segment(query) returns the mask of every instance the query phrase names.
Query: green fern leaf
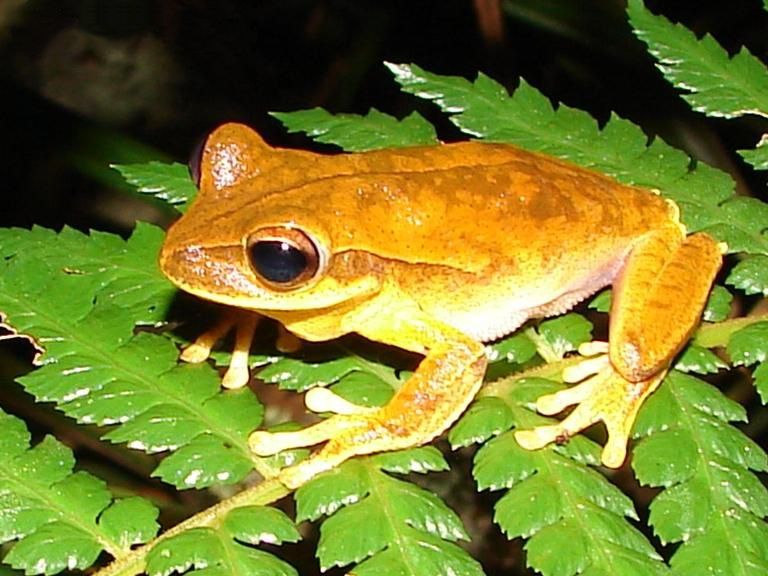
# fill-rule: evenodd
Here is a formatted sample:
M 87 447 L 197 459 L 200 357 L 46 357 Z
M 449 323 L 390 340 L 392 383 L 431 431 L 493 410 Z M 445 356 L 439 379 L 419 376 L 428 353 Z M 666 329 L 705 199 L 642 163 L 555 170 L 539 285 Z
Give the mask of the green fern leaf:
M 674 372 L 669 375 L 664 384 L 646 403 L 635 426 L 635 436 L 642 439 L 635 448 L 632 465 L 641 484 L 666 488 L 651 504 L 650 523 L 663 542 L 682 542 L 670 561 L 674 574 L 714 574 L 726 576 L 759 574 L 768 570 L 768 549 L 765 545 L 767 529 L 760 519 L 768 515 L 768 491 L 750 470 L 761 471 L 768 469 L 768 457 L 758 446 L 727 422 L 747 419 L 741 406 L 723 396 L 717 389 L 695 378 Z
M 729 318 L 731 311 L 731 305 L 733 300 L 733 296 L 724 286 L 715 285 L 712 290 L 706 304 L 704 312 L 702 316 L 703 320 L 707 322 L 719 322 Z
M 576 351 L 581 344 L 592 340 L 592 324 L 581 315 L 575 313 L 571 313 L 541 322 L 536 330 L 539 337 L 535 340 L 540 355 L 549 361 L 562 358 L 569 352 Z
M 706 348 L 691 344 L 685 350 L 675 364 L 675 368 L 683 372 L 693 372 L 701 374 L 712 374 L 717 372 L 722 369 L 726 369 L 729 366 L 724 362 L 715 354 Z
M 695 171 L 690 171 L 690 159 L 683 153 L 657 138 L 648 145 L 646 135 L 630 122 L 612 116 L 601 132 L 589 114 L 562 105 L 554 109 L 547 98 L 522 81 L 511 98 L 502 86 L 480 73 L 474 84 L 462 78 L 434 75 L 416 66 L 387 64 L 405 91 L 433 101 L 451 116 L 451 121 L 466 133 L 489 140 L 514 143 L 528 149 L 555 155 L 610 175 L 622 182 L 659 190 L 679 204 L 685 225 L 692 231 L 706 230 L 727 243 L 732 251 L 744 250 L 755 253 L 768 253 L 768 242 L 754 225 L 741 226 L 732 213 L 742 208 L 740 199 L 728 212 L 717 206 L 732 196 L 734 185 L 729 175 L 699 162 Z
M 606 289 L 601 292 L 590 301 L 589 306 L 590 309 L 593 309 L 599 312 L 608 313 L 610 309 L 612 302 L 612 290 Z
M 100 527 L 109 538 L 119 543 L 122 549 L 127 550 L 134 545 L 148 542 L 154 538 L 158 528 L 156 521 L 158 513 L 154 505 L 142 498 L 133 496 L 117 500 L 100 515 L 98 523 Z
M 736 365 L 743 365 L 748 366 L 757 362 L 762 363 L 768 358 L 768 320 L 751 324 L 733 334 L 729 340 L 727 349 L 732 362 Z
M 394 386 L 398 386 L 399 382 L 394 369 L 370 361 L 356 355 L 350 355 L 327 361 L 312 363 L 293 358 L 282 358 L 267 366 L 259 372 L 259 378 L 269 383 L 276 383 L 282 389 L 302 392 L 316 386 L 326 386 L 343 382 L 347 378 L 363 375 L 377 381 Z
M 754 382 L 763 404 L 768 404 L 768 363 L 762 362 L 755 370 L 753 374 Z
M 518 332 L 490 346 L 489 362 L 495 362 L 503 360 L 511 363 L 522 364 L 533 358 L 536 354 L 536 345 L 526 333 L 522 332 Z
M 760 255 L 756 255 L 745 258 L 736 265 L 731 271 L 726 281 L 730 285 L 743 291 L 747 294 L 761 294 L 768 297 L 768 256 Z
M 583 464 L 598 464 L 600 452 L 594 443 L 582 437 L 575 437 L 567 445 L 530 451 L 520 448 L 510 431 L 501 434 L 483 446 L 475 457 L 474 475 L 480 489 L 508 489 L 496 505 L 494 519 L 509 538 L 527 537 L 528 565 L 546 576 L 568 576 L 578 574 L 654 575 L 667 574 L 667 569 L 651 545 L 627 520 L 637 518 L 630 500 L 601 475 Z M 516 381 L 499 399 L 505 403 L 515 427 L 531 428 L 548 421 L 528 408 L 539 396 L 563 388 L 556 383 L 541 379 L 532 378 Z M 464 417 L 471 422 L 481 420 L 483 411 L 491 415 L 499 411 L 495 401 L 480 408 L 476 402 L 475 411 Z
M 85 472 L 71 472 L 75 461 L 70 450 L 49 436 L 30 449 L 30 436 L 24 424 L 16 418 L 0 411 L 0 428 L 3 432 L 0 442 L 0 457 L 4 463 L 0 473 L 0 543 L 17 541 L 3 561 L 30 574 L 55 574 L 64 570 L 89 568 L 103 550 L 116 557 L 128 554 L 132 545 L 150 541 L 157 532 L 157 511 L 148 501 L 135 497 L 115 501 L 102 481 Z
M 694 229 L 707 231 L 715 237 L 727 243 L 729 252 L 740 252 L 768 254 L 768 205 L 754 198 L 744 197 L 737 197 L 724 202 L 715 210 L 695 212 L 693 225 Z
M 503 400 L 493 397 L 482 397 L 473 403 L 464 414 L 456 425 L 452 427 L 449 433 L 449 441 L 454 449 L 477 443 L 483 443 L 487 440 L 511 428 L 514 422 L 512 413 Z
M 133 334 L 134 320 L 130 309 L 117 307 L 124 293 L 118 290 L 113 298 L 98 298 L 113 286 L 105 281 L 122 275 L 121 264 L 127 263 L 125 276 L 130 276 L 133 264 L 128 254 L 106 273 L 71 274 L 64 263 L 57 263 L 55 256 L 41 262 L 34 250 L 18 249 L 24 242 L 15 242 L 0 277 L 0 308 L 19 332 L 34 336 L 46 350 L 43 367 L 20 379 L 23 386 L 39 400 L 55 402 L 63 412 L 81 422 L 116 426 L 106 435 L 108 439 L 150 452 L 172 451 L 188 445 L 182 456 L 165 461 L 157 473 L 181 488 L 200 487 L 220 482 L 231 483 L 240 481 L 254 466 L 266 475 L 274 473 L 273 465 L 252 455 L 247 445 L 247 434 L 260 424 L 262 408 L 248 390 L 220 392 L 220 377 L 207 365 L 178 365 L 178 350 L 167 338 L 147 333 Z M 97 235 L 92 242 L 108 245 L 105 235 Z M 87 245 L 88 236 L 75 236 L 78 243 Z M 38 232 L 32 231 L 28 237 L 34 241 Z M 93 249 L 85 246 L 82 253 L 89 254 Z M 128 294 L 129 300 L 136 303 L 135 295 Z
M 147 573 L 151 576 L 167 576 L 175 572 L 191 572 L 197 575 L 248 576 L 296 576 L 296 572 L 290 565 L 270 554 L 253 547 L 261 542 L 277 544 L 298 541 L 300 537 L 293 523 L 281 512 L 273 508 L 254 506 L 232 509 L 219 528 L 194 528 L 167 539 L 152 549 L 147 557 Z
M 764 404 L 768 404 L 768 364 L 766 360 L 768 356 L 768 322 L 763 321 L 751 324 L 732 335 L 728 343 L 727 350 L 734 365 L 750 366 L 754 364 L 759 364 L 754 372 L 755 386 Z
M 174 163 L 169 164 L 154 161 L 140 164 L 111 165 L 111 167 L 118 171 L 127 182 L 136 188 L 138 192 L 151 195 L 166 202 L 182 213 L 197 193 L 197 189 L 191 179 L 188 168 L 182 164 Z
M 367 115 L 345 114 L 332 114 L 320 108 L 285 113 L 271 112 L 291 132 L 303 132 L 319 142 L 337 145 L 349 152 L 395 147 L 423 145 L 433 145 L 438 143 L 434 127 L 416 112 L 400 120 L 374 109 L 370 110 Z
M 383 406 L 392 398 L 395 390 L 392 383 L 396 378 L 393 371 L 392 380 L 385 381 L 376 374 L 369 372 L 356 371 L 347 375 L 330 387 L 333 392 L 352 403 L 362 406 L 370 407 Z M 388 371 L 389 367 L 381 365 L 380 367 Z
M 318 477 L 296 491 L 297 520 L 315 519 L 324 514 L 329 516 L 321 526 L 321 536 L 317 551 L 322 570 L 360 562 L 353 572 L 364 575 L 383 574 L 411 575 L 460 574 L 469 576 L 482 573 L 479 565 L 452 542 L 468 538 L 460 520 L 433 494 L 409 482 L 394 478 L 385 472 L 431 471 L 447 469 L 447 464 L 435 448 L 422 448 L 349 461 L 338 468 Z
M 667 79 L 676 87 L 686 91 L 682 96 L 695 110 L 710 116 L 732 118 L 748 114 L 756 114 L 768 117 L 768 74 L 762 63 L 744 48 L 731 59 L 726 52 L 714 39 L 707 35 L 700 39 L 684 26 L 673 24 L 663 17 L 656 16 L 643 7 L 642 0 L 629 0 L 628 12 L 635 34 L 648 45 L 649 52 L 658 60 L 658 67 Z
M 145 223 L 138 223 L 133 234 L 127 241 L 114 234 L 93 231 L 88 235 L 66 227 L 59 233 L 38 226 L 31 230 L 17 229 L 0 229 L 0 250 L 4 258 L 8 260 L 6 274 L 14 274 L 14 284 L 7 279 L 4 284 L 10 288 L 19 287 L 19 298 L 23 297 L 23 290 L 39 290 L 41 282 L 57 272 L 63 276 L 58 281 L 73 288 L 74 299 L 56 305 L 66 304 L 70 315 L 85 315 L 97 298 L 99 302 L 112 303 L 126 310 L 136 323 L 154 324 L 164 319 L 176 291 L 161 274 L 157 262 L 157 254 L 163 238 L 163 230 Z M 23 263 L 15 263 L 14 259 L 22 259 Z M 0 311 L 4 307 L 0 299 Z
M 738 153 L 750 164 L 756 169 L 761 170 L 768 170 L 768 135 L 764 134 L 755 149 L 738 150 Z

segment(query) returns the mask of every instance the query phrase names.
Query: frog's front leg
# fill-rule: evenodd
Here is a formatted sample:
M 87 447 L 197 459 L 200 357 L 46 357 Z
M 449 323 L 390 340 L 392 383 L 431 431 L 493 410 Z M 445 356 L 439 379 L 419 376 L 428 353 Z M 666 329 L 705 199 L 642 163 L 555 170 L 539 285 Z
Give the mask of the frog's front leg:
M 675 356 L 686 343 L 698 322 L 712 284 L 722 259 L 720 246 L 707 234 L 696 234 L 686 238 L 678 226 L 672 224 L 642 238 L 632 250 L 614 288 L 610 327 L 610 343 L 602 349 L 609 357 L 590 359 L 565 376 L 566 382 L 589 376 L 577 386 L 538 399 L 536 408 L 544 414 L 553 415 L 572 405 L 577 407 L 559 424 L 516 433 L 516 440 L 526 449 L 538 449 L 552 442 L 563 441 L 594 423 L 601 421 L 607 426 L 608 438 L 602 454 L 603 465 L 616 468 L 624 462 L 632 426 L 642 403 L 661 383 Z M 587 353 L 601 352 L 594 345 Z
M 208 359 L 214 346 L 231 331 L 235 329 L 235 339 L 229 366 L 222 379 L 222 386 L 227 389 L 236 389 L 241 388 L 247 384 L 250 378 L 249 365 L 249 357 L 251 345 L 256 331 L 262 318 L 260 314 L 245 310 L 230 308 L 225 308 L 217 322 L 209 329 L 203 333 L 193 342 L 183 349 L 180 357 L 183 361 L 191 363 L 200 363 Z M 280 352 L 294 352 L 301 347 L 301 340 L 279 325 L 276 346 Z
M 180 359 L 192 363 L 200 363 L 208 359 L 214 346 L 234 328 L 235 332 L 235 341 L 229 366 L 222 380 L 222 387 L 229 389 L 241 388 L 246 385 L 249 379 L 249 368 L 248 364 L 250 349 L 253 338 L 262 316 L 254 312 L 230 308 L 225 308 L 216 323 L 182 351 Z
M 388 314 L 368 317 L 358 325 L 357 331 L 368 338 L 425 355 L 417 370 L 397 392 L 387 405 L 374 410 L 337 402 L 338 396 L 316 392 L 310 402 L 314 410 L 328 410 L 337 413 L 317 424 L 296 432 L 271 433 L 262 431 L 253 432 L 249 440 L 252 451 L 264 457 L 286 449 L 309 446 L 328 441 L 324 447 L 306 460 L 281 472 L 279 478 L 287 487 L 296 488 L 319 473 L 333 468 L 353 456 L 407 448 L 426 443 L 436 437 L 460 416 L 481 386 L 487 363 L 482 344 L 423 313 L 417 306 L 394 303 Z

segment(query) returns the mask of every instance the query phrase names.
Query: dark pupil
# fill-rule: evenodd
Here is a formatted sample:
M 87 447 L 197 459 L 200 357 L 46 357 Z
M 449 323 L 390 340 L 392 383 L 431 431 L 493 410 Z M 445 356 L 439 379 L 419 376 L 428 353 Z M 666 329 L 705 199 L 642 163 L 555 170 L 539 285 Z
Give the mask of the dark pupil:
M 253 266 L 262 277 L 269 281 L 277 283 L 285 283 L 293 281 L 303 273 L 307 266 L 306 255 L 290 243 L 278 240 L 258 241 L 250 247 L 250 254 Z

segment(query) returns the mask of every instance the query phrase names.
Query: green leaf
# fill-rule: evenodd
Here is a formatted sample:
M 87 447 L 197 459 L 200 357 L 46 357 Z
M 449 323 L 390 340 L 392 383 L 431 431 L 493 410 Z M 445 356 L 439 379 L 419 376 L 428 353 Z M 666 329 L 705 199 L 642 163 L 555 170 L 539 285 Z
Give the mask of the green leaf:
M 167 576 L 175 572 L 185 572 L 191 569 L 196 573 L 206 576 L 216 575 L 243 576 L 296 576 L 296 571 L 286 563 L 270 554 L 238 542 L 236 534 L 244 534 L 239 523 L 235 522 L 235 534 L 231 533 L 226 527 L 219 530 L 211 528 L 197 528 L 185 531 L 160 543 L 151 550 L 147 557 L 147 573 L 151 576 Z M 269 520 L 277 520 L 278 525 L 284 526 L 283 520 L 273 516 Z
M 733 334 L 728 343 L 727 350 L 733 364 L 748 366 L 757 362 L 763 363 L 768 356 L 768 320 L 751 324 Z
M 522 364 L 533 358 L 536 354 L 536 346 L 529 336 L 523 332 L 519 332 L 496 343 L 491 346 L 492 351 L 489 360 L 491 362 L 502 360 L 513 363 Z
M 54 303 L 41 301 L 40 305 L 50 308 L 54 306 L 62 307 L 70 317 L 85 315 L 93 306 L 95 300 L 100 303 L 111 303 L 125 310 L 132 322 L 152 324 L 164 320 L 176 291 L 160 272 L 157 257 L 163 238 L 163 230 L 151 225 L 140 222 L 131 237 L 126 241 L 116 235 L 93 231 L 88 235 L 66 227 L 59 233 L 39 227 L 29 230 L 9 228 L 0 229 L 0 252 L 5 261 L 0 288 L 0 309 L 11 315 L 14 300 L 22 301 L 27 298 L 58 301 Z M 52 283 L 50 289 L 62 287 L 69 296 L 66 300 L 46 291 L 48 281 Z M 26 323 L 20 322 L 17 327 L 23 327 Z
M 496 504 L 494 519 L 509 538 L 523 537 L 528 539 L 526 546 L 528 565 L 546 576 L 585 574 L 668 574 L 665 566 L 650 544 L 625 518 L 636 518 L 631 501 L 600 474 L 585 466 L 585 462 L 598 463 L 597 445 L 583 438 L 573 438 L 568 446 L 552 446 L 536 451 L 528 451 L 519 446 L 511 430 L 503 433 L 490 441 L 479 450 L 475 458 L 474 475 L 480 489 L 508 489 Z M 514 386 L 507 388 L 501 398 L 506 404 L 515 427 L 528 429 L 551 421 L 536 414 L 529 409 L 533 400 L 542 395 L 563 388 L 555 383 L 536 378 L 517 380 Z
M 302 538 L 293 522 L 281 511 L 275 508 L 264 506 L 246 506 L 232 510 L 227 516 L 224 525 L 234 538 L 245 544 L 256 545 L 263 542 L 271 544 L 280 544 L 284 542 L 297 542 Z
M 750 164 L 757 170 L 768 170 L 768 134 L 764 134 L 760 141 L 755 149 L 751 149 L 739 150 L 738 153 Z
M 406 528 L 403 532 L 406 536 L 398 548 L 389 548 L 363 562 L 355 570 L 356 576 L 407 576 L 421 574 L 453 574 L 471 576 L 482 576 L 482 571 L 478 563 L 469 556 L 464 550 L 453 544 L 445 542 L 434 536 Z
M 749 114 L 756 114 L 768 117 L 768 70 L 744 47 L 732 59 L 727 53 L 709 34 L 698 40 L 691 31 L 682 26 L 670 23 L 666 18 L 654 15 L 645 9 L 641 0 L 629 0 L 628 12 L 635 34 L 648 45 L 649 52 L 657 59 L 659 68 L 669 82 L 686 92 L 681 96 L 696 110 L 710 116 L 731 118 Z
M 104 483 L 86 472 L 72 473 L 74 461 L 70 450 L 49 436 L 30 449 L 28 431 L 21 421 L 0 411 L 0 429 L 3 433 L 0 443 L 0 457 L 4 464 L 0 471 L 0 544 L 17 540 L 3 561 L 30 574 L 55 574 L 64 570 L 85 569 L 92 565 L 103 550 L 115 556 L 126 554 L 132 545 L 149 541 L 157 532 L 157 510 L 149 502 L 137 497 L 114 501 Z
M 245 477 L 253 468 L 252 461 L 238 450 L 230 446 L 221 438 L 204 432 L 168 456 L 161 462 L 152 475 L 180 488 L 202 488 L 216 485 L 237 483 Z
M 749 325 L 732 334 L 727 346 L 727 351 L 734 365 L 741 365 L 748 366 L 758 363 L 753 375 L 756 388 L 764 404 L 768 402 L 768 363 L 766 359 L 768 355 L 768 322 L 760 321 Z
M 374 109 L 370 110 L 366 116 L 351 114 L 332 114 L 320 108 L 282 113 L 275 112 L 269 113 L 278 119 L 288 128 L 289 132 L 303 132 L 319 142 L 337 145 L 349 152 L 408 146 L 433 145 L 438 143 L 434 127 L 416 112 L 400 120 Z
M 19 379 L 23 386 L 39 400 L 55 402 L 64 413 L 85 423 L 116 425 L 105 437 L 150 452 L 174 450 L 196 441 L 183 455 L 194 459 L 193 464 L 180 457 L 162 463 L 162 478 L 180 482 L 179 487 L 207 485 L 215 481 L 231 483 L 241 480 L 254 466 L 267 475 L 274 472 L 273 464 L 253 456 L 247 445 L 247 434 L 260 424 L 261 408 L 247 389 L 239 393 L 221 392 L 219 375 L 208 365 L 178 365 L 178 350 L 165 336 L 143 332 L 133 335 L 136 310 L 145 310 L 154 297 L 150 289 L 139 299 L 135 293 L 114 289 L 118 278 L 130 278 L 139 264 L 133 262 L 147 249 L 146 241 L 155 241 L 153 253 L 159 245 L 159 237 L 145 235 L 150 227 L 136 231 L 142 238 L 125 242 L 111 235 L 63 234 L 62 244 L 70 242 L 72 251 L 80 250 L 76 256 L 55 253 L 44 260 L 34 248 L 39 239 L 36 231 L 12 234 L 8 243 L 0 243 L 6 258 L 0 262 L 0 308 L 19 332 L 33 335 L 46 350 L 43 367 Z M 157 272 L 155 285 L 167 292 L 168 285 Z M 98 248 L 114 255 L 115 263 L 104 254 L 96 256 Z M 77 274 L 65 262 L 75 260 Z M 25 250 L 25 239 L 34 249 Z M 126 301 L 132 304 L 126 308 L 119 306 Z M 57 236 L 49 236 L 55 245 Z
M 768 467 L 768 457 L 754 442 L 727 422 L 746 418 L 743 408 L 703 381 L 673 371 L 659 389 L 646 403 L 635 426 L 635 435 L 641 439 L 634 451 L 632 466 L 641 484 L 666 488 L 651 502 L 649 522 L 663 542 L 682 542 L 671 559 L 674 574 L 756 574 L 756 567 L 768 568 L 768 547 L 756 543 L 764 540 L 766 530 L 761 518 L 768 514 L 768 491 L 750 470 L 765 471 Z M 716 553 L 710 549 L 714 541 L 719 543 Z
M 355 355 L 350 355 L 336 359 L 315 363 L 306 362 L 296 358 L 282 358 L 264 368 L 258 373 L 258 377 L 268 383 L 278 383 L 281 389 L 294 390 L 301 392 L 316 386 L 325 386 L 339 382 L 357 372 L 371 374 L 384 382 L 400 384 L 392 368 L 371 362 Z
M 318 476 L 309 483 L 302 486 L 296 492 L 297 511 L 296 516 L 297 522 L 308 520 L 315 520 L 323 515 L 330 516 L 342 507 L 359 501 L 367 495 L 369 490 L 358 462 L 354 460 L 345 463 L 340 467 Z
M 513 415 L 503 400 L 493 397 L 483 397 L 475 401 L 464 414 L 456 425 L 452 427 L 449 433 L 449 441 L 454 449 L 476 443 L 481 443 L 509 429 L 513 424 Z
M 402 474 L 406 474 L 410 472 L 422 473 L 444 471 L 449 469 L 448 464 L 440 451 L 430 445 L 425 447 L 418 447 L 406 450 L 389 452 L 382 453 L 372 457 L 373 463 L 383 470 L 389 472 Z
M 756 388 L 761 398 L 763 404 L 768 404 L 768 363 L 762 363 L 754 370 L 753 376 Z
M 594 297 L 589 304 L 589 308 L 595 310 L 599 312 L 608 313 L 610 309 L 612 301 L 612 292 L 609 288 L 608 290 L 604 290 Z
M 685 350 L 675 364 L 675 368 L 683 372 L 694 372 L 702 374 L 710 374 L 718 372 L 719 370 L 728 368 L 727 364 L 711 351 L 703 347 L 691 344 Z
M 538 344 L 539 353 L 545 358 L 561 359 L 569 352 L 577 350 L 580 344 L 591 341 L 592 324 L 584 317 L 575 313 L 570 313 L 540 323 L 536 331 L 540 337 Z
M 224 555 L 224 550 L 221 542 L 215 530 L 208 528 L 196 528 L 182 533 L 161 543 L 152 550 L 148 556 L 147 563 L 147 571 L 150 576 L 167 576 L 175 572 L 184 572 L 192 568 L 203 568 L 217 564 L 217 560 Z
M 704 311 L 702 317 L 706 322 L 719 322 L 727 319 L 730 315 L 733 296 L 724 286 L 715 285 L 712 289 Z
M 127 549 L 136 544 L 143 544 L 153 539 L 159 528 L 157 521 L 158 511 L 156 507 L 143 498 L 133 496 L 117 500 L 103 512 L 99 518 L 99 525 L 106 535 L 115 541 L 119 542 L 122 548 Z
M 384 381 L 375 374 L 369 372 L 355 371 L 347 375 L 342 377 L 340 381 L 330 387 L 333 392 L 352 403 L 358 405 L 370 407 L 383 406 L 391 399 L 394 393 L 392 385 Z
M 742 197 L 735 197 L 721 204 L 718 210 L 695 212 L 693 216 L 696 221 L 693 225 L 696 230 L 704 231 L 727 244 L 729 253 L 738 252 L 768 254 L 768 236 L 766 232 L 768 228 L 768 205 L 754 198 Z M 681 202 L 681 209 L 686 205 Z
M 761 294 L 768 297 L 768 256 L 762 255 L 754 255 L 746 257 L 734 266 L 727 278 L 726 283 L 745 292 L 747 294 Z
M 111 165 L 120 173 L 127 182 L 136 188 L 138 192 L 151 195 L 170 204 L 183 213 L 188 203 L 197 195 L 197 190 L 189 174 L 189 169 L 184 165 L 176 163 L 169 164 L 153 161 L 148 163 L 138 164 Z
M 15 568 L 22 569 L 29 574 L 56 574 L 65 570 L 77 569 L 82 570 L 92 565 L 101 551 L 101 547 L 91 534 L 81 529 L 75 525 L 57 521 L 53 521 L 42 526 L 29 536 L 14 546 L 3 560 Z
M 734 185 L 730 175 L 699 162 L 693 172 L 687 155 L 656 138 L 649 145 L 647 136 L 636 126 L 613 115 L 600 132 L 595 120 L 585 112 L 561 105 L 555 109 L 547 98 L 522 81 L 511 98 L 504 87 L 480 73 L 474 84 L 462 78 L 432 74 L 414 65 L 387 64 L 404 91 L 435 102 L 445 112 L 452 115 L 450 120 L 466 133 L 489 140 L 516 144 L 526 149 L 551 154 L 612 176 L 621 182 L 661 191 L 666 196 L 676 201 L 681 208 L 683 220 L 691 232 L 699 231 L 698 219 L 708 217 L 708 225 L 732 223 L 727 216 L 716 217 L 718 204 L 732 196 Z M 766 252 L 766 243 L 748 234 L 741 244 L 747 244 L 752 252 Z
M 444 469 L 444 460 L 434 448 L 411 450 L 349 461 L 338 468 L 319 476 L 300 488 L 296 494 L 298 519 L 315 518 L 322 514 L 331 514 L 321 525 L 321 535 L 317 553 L 323 570 L 365 561 L 353 571 L 358 574 L 388 574 L 427 575 L 451 573 L 473 575 L 482 573 L 478 564 L 451 542 L 460 539 L 467 539 L 467 535 L 458 517 L 433 494 L 409 482 L 396 479 L 382 471 L 382 466 L 398 472 Z M 429 550 L 420 550 L 428 544 Z

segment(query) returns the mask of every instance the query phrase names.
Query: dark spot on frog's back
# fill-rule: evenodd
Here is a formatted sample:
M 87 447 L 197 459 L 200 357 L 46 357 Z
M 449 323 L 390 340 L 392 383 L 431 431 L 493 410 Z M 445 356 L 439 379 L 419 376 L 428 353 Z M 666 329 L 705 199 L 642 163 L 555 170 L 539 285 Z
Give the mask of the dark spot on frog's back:
M 536 192 L 530 196 L 530 200 L 528 204 L 529 215 L 534 219 L 541 220 L 556 218 L 568 221 L 576 221 L 579 216 L 579 211 L 573 201 L 569 194 L 563 191 L 556 180 L 545 178 L 536 178 L 534 181 L 536 185 Z

